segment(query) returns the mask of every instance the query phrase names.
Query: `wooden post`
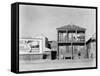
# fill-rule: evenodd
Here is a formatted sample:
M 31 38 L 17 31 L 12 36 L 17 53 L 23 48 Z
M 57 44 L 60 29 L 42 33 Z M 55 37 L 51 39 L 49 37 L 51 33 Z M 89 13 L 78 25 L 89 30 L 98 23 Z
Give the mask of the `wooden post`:
M 66 30 L 66 44 L 68 41 L 68 30 Z M 67 54 L 69 50 L 68 48 L 70 47 L 67 47 L 69 45 L 66 45 L 66 52 Z
M 66 29 L 66 41 L 67 43 L 68 35 L 68 31 Z
M 75 33 L 76 33 L 76 42 L 77 40 L 77 29 Z
M 58 32 L 58 38 L 59 36 L 58 41 L 59 43 L 61 40 L 61 33 Z
M 72 60 L 73 58 L 73 44 L 71 42 L 72 50 Z
M 60 33 L 59 32 L 58 30 L 57 33 L 57 52 L 58 50 L 57 56 L 59 60 L 59 37 L 61 37 Z
M 85 41 L 84 39 L 85 46 L 85 50 L 87 54 L 86 58 L 89 58 L 88 54 L 89 55 L 86 44 L 86 35 L 85 37 Z M 85 31 L 84 34 L 85 36 Z

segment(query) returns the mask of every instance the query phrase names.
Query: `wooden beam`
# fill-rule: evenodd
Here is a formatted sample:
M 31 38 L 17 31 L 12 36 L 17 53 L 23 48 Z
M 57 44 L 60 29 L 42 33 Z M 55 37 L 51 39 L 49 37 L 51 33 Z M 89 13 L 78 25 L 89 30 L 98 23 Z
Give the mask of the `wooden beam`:
M 59 44 L 59 36 L 60 38 L 59 34 L 60 36 L 59 31 L 57 31 L 57 56 L 59 60 L 59 47 L 58 42 Z

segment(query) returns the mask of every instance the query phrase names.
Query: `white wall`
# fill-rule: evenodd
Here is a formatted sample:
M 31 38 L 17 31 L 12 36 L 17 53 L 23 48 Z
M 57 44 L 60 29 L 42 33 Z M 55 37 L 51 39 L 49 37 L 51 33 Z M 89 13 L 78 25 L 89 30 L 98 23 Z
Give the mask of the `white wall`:
M 43 40 L 42 39 L 34 38 L 32 39 L 21 39 L 19 40 L 24 42 L 23 43 L 19 43 L 19 54 L 39 54 L 43 53 Z M 36 51 L 32 49 L 32 51 L 30 45 L 31 43 L 32 47 L 34 45 L 32 43 L 34 42 L 27 44 L 26 45 L 25 41 L 29 41 L 30 40 L 35 42 L 39 42 L 38 46 L 39 45 L 38 51 L 37 49 Z M 30 50 L 33 52 L 29 52 Z
M 59 4 L 72 5 L 76 5 L 91 6 L 97 6 L 98 8 L 98 13 L 100 13 L 100 4 L 100 0 L 1 0 L 0 3 L 0 76 L 17 76 L 16 74 L 10 72 L 10 66 L 11 62 L 10 64 L 11 59 L 10 61 L 11 52 L 10 48 L 11 42 L 10 38 L 11 32 L 10 23 L 11 25 L 11 9 L 10 4 L 16 1 L 34 2 L 39 3 L 44 3 Z M 98 69 L 91 70 L 87 70 L 71 71 L 55 72 L 40 73 L 36 73 L 20 74 L 19 76 L 54 76 L 52 75 L 57 76 L 99 76 L 100 72 L 100 68 Z M 100 14 L 98 16 L 99 21 L 98 19 L 98 25 L 100 25 L 100 21 L 99 23 L 100 18 Z M 100 44 L 100 40 L 98 40 L 98 45 L 99 43 L 98 47 Z M 97 59 L 99 60 L 98 62 L 100 67 L 100 59 Z M 98 39 L 100 39 L 100 33 L 98 36 Z M 98 52 L 99 56 L 98 57 L 100 58 L 100 52 Z M 100 26 L 98 26 L 98 29 L 100 29 Z M 100 50 L 99 46 L 98 49 L 99 49 L 98 51 Z M 100 32 L 100 30 L 97 31 Z

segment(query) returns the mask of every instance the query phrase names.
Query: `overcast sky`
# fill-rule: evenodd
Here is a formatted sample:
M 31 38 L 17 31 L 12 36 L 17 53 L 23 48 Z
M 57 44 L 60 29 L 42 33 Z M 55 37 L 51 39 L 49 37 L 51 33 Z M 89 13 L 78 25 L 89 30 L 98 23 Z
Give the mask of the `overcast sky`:
M 76 8 L 62 7 L 58 7 L 44 6 L 28 5 L 20 5 L 19 12 L 19 21 L 20 35 L 21 39 L 23 37 L 33 37 L 38 34 L 42 34 L 41 33 L 45 35 L 50 40 L 57 40 L 57 32 L 56 28 L 66 25 L 70 24 L 74 24 L 81 27 L 86 28 L 86 40 L 87 40 L 96 32 L 95 27 L 96 29 L 95 13 L 95 9 L 78 8 Z

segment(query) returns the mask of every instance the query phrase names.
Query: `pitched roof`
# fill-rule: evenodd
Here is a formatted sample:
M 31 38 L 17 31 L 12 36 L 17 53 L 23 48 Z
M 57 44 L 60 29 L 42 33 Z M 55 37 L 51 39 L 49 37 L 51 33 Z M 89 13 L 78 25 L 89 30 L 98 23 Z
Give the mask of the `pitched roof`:
M 89 39 L 88 40 L 86 43 L 87 44 L 91 42 L 97 41 L 96 40 L 96 34 L 97 33 L 93 34 L 91 38 Z
M 90 38 L 86 43 L 87 44 L 91 42 L 96 42 L 96 39 L 94 39 Z
M 57 30 L 63 29 L 74 30 L 74 29 L 81 30 L 85 30 L 87 29 L 74 25 L 69 25 L 71 24 L 67 25 L 57 28 Z

